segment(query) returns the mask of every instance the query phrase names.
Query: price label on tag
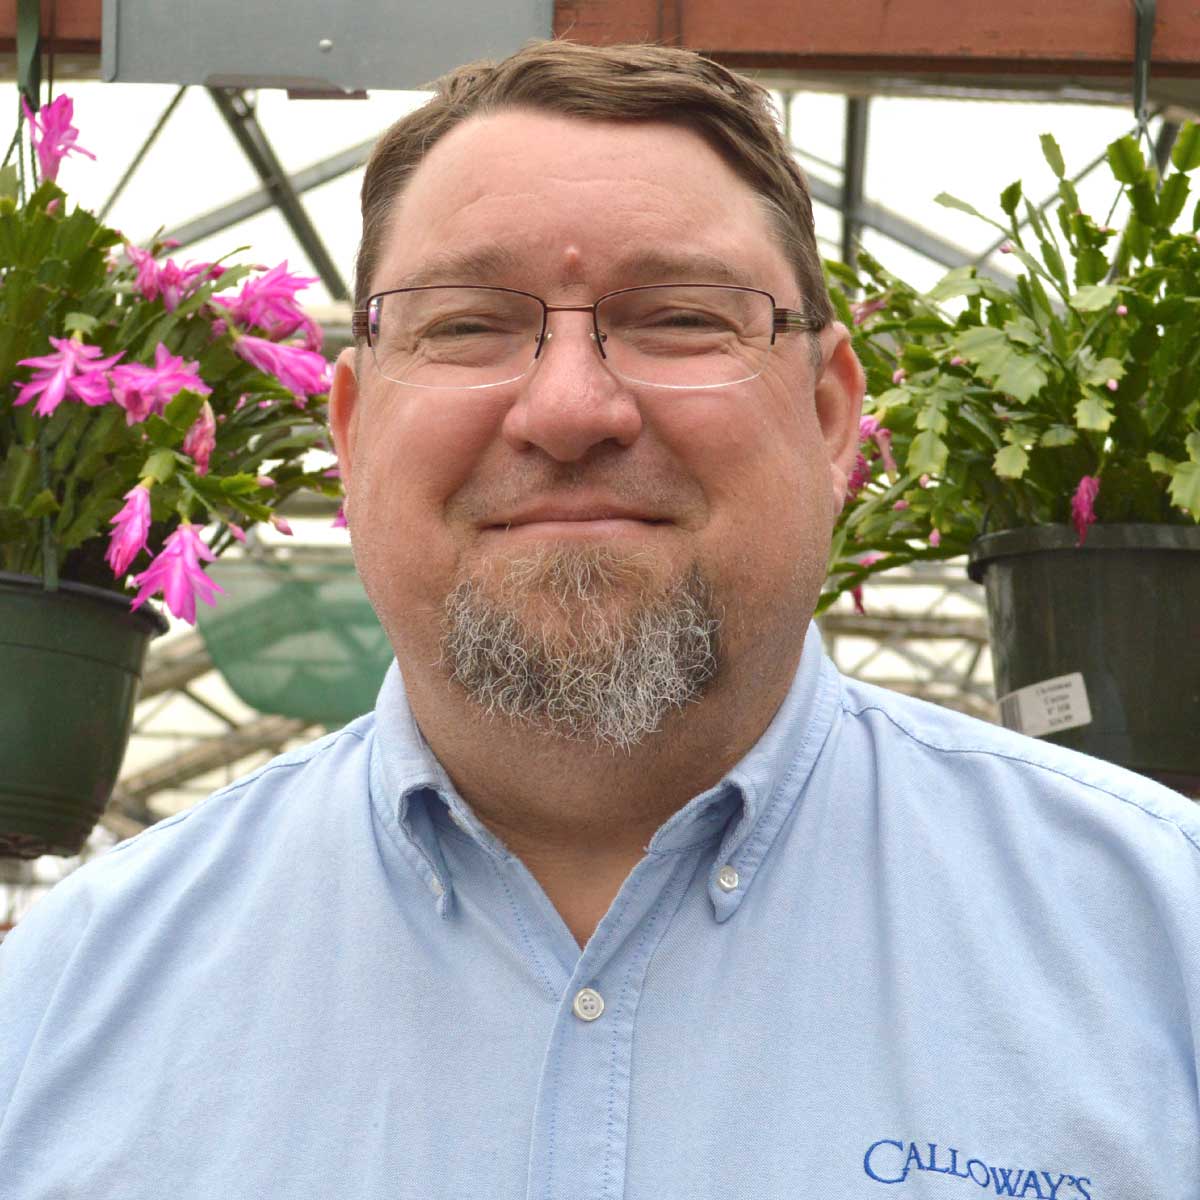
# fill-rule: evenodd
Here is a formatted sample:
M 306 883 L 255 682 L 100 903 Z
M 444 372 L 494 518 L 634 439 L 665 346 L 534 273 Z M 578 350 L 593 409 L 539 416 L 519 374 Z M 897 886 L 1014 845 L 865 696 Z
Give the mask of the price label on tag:
M 1086 686 L 1081 672 L 1075 672 L 1046 680 L 1014 691 L 1002 697 L 998 701 L 1002 723 L 1006 727 L 1034 737 L 1090 724 L 1092 717 Z

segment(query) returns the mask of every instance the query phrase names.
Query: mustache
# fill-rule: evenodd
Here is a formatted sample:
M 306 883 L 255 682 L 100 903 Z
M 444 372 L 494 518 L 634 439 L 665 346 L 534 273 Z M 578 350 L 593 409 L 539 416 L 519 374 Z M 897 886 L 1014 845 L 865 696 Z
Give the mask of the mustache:
M 542 462 L 485 483 L 477 480 L 468 481 L 452 498 L 449 506 L 454 515 L 460 515 L 477 524 L 485 523 L 497 513 L 515 512 L 533 502 L 551 502 L 568 499 L 581 492 L 598 493 L 630 509 L 671 515 L 695 508 L 704 502 L 701 490 L 694 480 L 673 473 L 667 476 L 631 469 L 628 464 L 607 466 L 595 464 Z

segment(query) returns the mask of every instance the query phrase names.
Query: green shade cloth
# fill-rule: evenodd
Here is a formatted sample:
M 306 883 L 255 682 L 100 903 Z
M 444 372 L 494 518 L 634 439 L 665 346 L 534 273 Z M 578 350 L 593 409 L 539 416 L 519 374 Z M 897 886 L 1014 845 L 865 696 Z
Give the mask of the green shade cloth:
M 222 559 L 208 568 L 211 577 L 227 590 L 213 608 L 199 605 L 197 625 L 214 664 L 236 695 L 255 710 L 337 727 L 372 709 L 393 651 L 369 603 L 351 561 L 325 556 L 306 556 L 280 560 Z

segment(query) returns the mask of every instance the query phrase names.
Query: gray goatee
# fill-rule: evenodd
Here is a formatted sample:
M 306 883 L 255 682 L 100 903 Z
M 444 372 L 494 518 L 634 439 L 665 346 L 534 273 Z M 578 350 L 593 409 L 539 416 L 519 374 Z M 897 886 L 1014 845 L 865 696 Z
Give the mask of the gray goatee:
M 456 681 L 485 712 L 523 722 L 566 738 L 626 751 L 660 728 L 666 715 L 700 698 L 718 668 L 718 618 L 709 587 L 696 566 L 682 579 L 664 586 L 651 576 L 647 555 L 619 555 L 606 548 L 556 548 L 509 562 L 500 577 L 490 584 L 475 578 L 461 581 L 446 598 L 442 646 L 443 661 Z

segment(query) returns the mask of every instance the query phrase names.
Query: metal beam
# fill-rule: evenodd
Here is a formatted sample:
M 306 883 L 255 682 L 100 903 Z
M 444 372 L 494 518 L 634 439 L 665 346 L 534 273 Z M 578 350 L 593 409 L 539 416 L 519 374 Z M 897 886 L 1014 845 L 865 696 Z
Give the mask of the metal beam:
M 878 203 L 865 199 L 860 203 L 858 216 L 861 225 L 872 229 L 942 265 L 952 268 L 975 263 L 975 253 L 936 235 Z M 842 200 L 842 189 L 816 176 L 807 175 L 808 183 L 813 199 L 840 211 Z M 1011 277 L 984 263 L 978 272 L 1010 288 L 1014 283 Z
M 140 820 L 147 813 L 146 804 L 156 792 L 175 787 L 262 750 L 276 751 L 291 738 L 301 735 L 313 726 L 304 720 L 275 716 L 262 716 L 219 736 L 198 741 L 182 753 L 174 754 L 150 767 L 121 779 L 114 794 L 113 805 L 127 816 Z
M 842 261 L 848 266 L 854 268 L 861 236 L 862 226 L 859 215 L 864 197 L 864 188 L 868 134 L 869 96 L 846 95 L 845 102 L 844 160 L 841 203 L 842 227 L 841 251 Z
M 212 669 L 212 663 L 200 634 L 193 632 L 167 642 L 162 648 L 151 647 L 138 696 L 140 702 L 169 691 L 183 688 L 187 683 Z
M 300 200 L 262 127 L 258 122 L 253 105 L 240 90 L 232 88 L 208 88 L 215 105 L 257 173 L 275 205 L 279 208 L 292 231 L 334 300 L 348 300 L 349 293 L 338 269 Z
M 220 232 L 239 222 L 266 210 L 276 204 L 272 193 L 265 187 L 239 197 L 168 232 L 163 236 L 175 239 L 184 247 Z M 288 177 L 287 182 L 297 196 L 354 170 L 365 163 L 375 143 L 375 139 L 369 139 L 320 161 Z
M 100 220 L 104 221 L 115 203 L 143 161 L 145 157 L 180 103 L 187 89 L 185 84 L 179 88 L 164 110 L 114 188 L 98 215 Z

